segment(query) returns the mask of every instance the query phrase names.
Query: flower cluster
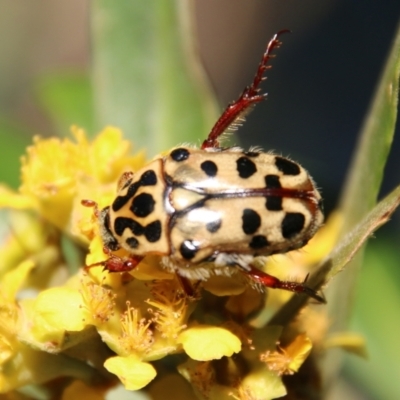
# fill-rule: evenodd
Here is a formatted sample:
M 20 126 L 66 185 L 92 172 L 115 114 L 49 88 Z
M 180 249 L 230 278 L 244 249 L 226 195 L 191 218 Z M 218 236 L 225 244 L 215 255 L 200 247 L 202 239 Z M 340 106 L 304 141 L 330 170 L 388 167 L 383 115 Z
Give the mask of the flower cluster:
M 281 376 L 296 373 L 312 349 L 320 346 L 327 323 L 317 312 L 304 310 L 297 323 L 290 326 L 271 326 L 267 323 L 272 314 L 292 295 L 288 292 L 270 290 L 267 295 L 249 286 L 239 273 L 231 277 L 215 276 L 204 282 L 192 282 L 196 295 L 188 297 L 175 275 L 163 269 L 159 256 L 148 256 L 131 272 L 110 274 L 99 266 L 85 270 L 84 266 L 104 260 L 98 224 L 91 209 L 81 205 L 81 199 L 93 199 L 101 208 L 111 203 L 119 176 L 126 170 L 135 171 L 145 164 L 144 152 L 130 156 L 130 145 L 116 128 L 107 128 L 90 142 L 82 130 L 75 127 L 71 130 L 75 140 L 46 139 L 36 138 L 22 159 L 22 183 L 18 193 L 0 185 L 0 206 L 9 209 L 10 233 L 1 246 L 0 287 L 0 392 L 18 396 L 20 389 L 33 388 L 51 390 L 55 398 L 99 398 L 120 382 L 129 390 L 145 389 L 156 398 L 166 390 L 174 390 L 185 398 L 216 399 L 264 399 L 281 397 L 287 392 Z M 327 254 L 334 244 L 339 221 L 334 217 L 303 251 L 284 256 L 277 256 L 267 260 L 261 267 L 278 277 L 287 278 L 289 274 L 304 276 L 310 267 Z M 307 320 L 312 319 L 313 331 L 309 333 Z

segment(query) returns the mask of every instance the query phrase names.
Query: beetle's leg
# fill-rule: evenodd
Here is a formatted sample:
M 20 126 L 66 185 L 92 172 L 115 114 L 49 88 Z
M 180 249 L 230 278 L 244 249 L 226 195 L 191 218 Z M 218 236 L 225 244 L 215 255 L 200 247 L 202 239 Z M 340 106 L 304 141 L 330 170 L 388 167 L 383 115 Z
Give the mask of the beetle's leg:
M 199 293 L 198 289 L 199 287 L 200 281 L 195 282 L 197 283 L 193 283 L 187 278 L 182 276 L 177 273 L 176 274 L 177 278 L 182 289 L 185 294 L 189 299 L 194 300 L 198 299 L 199 297 Z
M 105 260 L 91 264 L 85 267 L 86 271 L 93 267 L 99 266 L 103 266 L 103 269 L 108 271 L 112 273 L 113 272 L 127 272 L 132 270 L 142 261 L 143 257 L 135 256 L 131 255 L 128 257 L 120 257 L 113 254 L 107 249 L 105 249 L 105 252 L 109 257 Z
M 272 53 L 275 48 L 279 47 L 281 43 L 278 39 L 279 36 L 284 33 L 289 32 L 288 30 L 282 30 L 274 35 L 268 44 L 265 52 L 259 65 L 254 78 L 249 87 L 248 85 L 237 100 L 229 104 L 213 127 L 207 138 L 203 143 L 201 147 L 202 149 L 219 147 L 219 143 L 218 138 L 225 132 L 230 129 L 233 130 L 242 122 L 244 117 L 251 109 L 254 105 L 266 98 L 266 94 L 259 94 L 261 82 L 265 79 L 264 72 L 271 67 L 267 64 L 271 57 L 273 57 Z
M 297 293 L 304 293 L 321 303 L 326 303 L 326 300 L 321 296 L 313 289 L 305 285 L 307 278 L 307 276 L 304 282 L 283 281 L 258 269 L 250 264 L 249 266 L 248 264 L 249 270 L 245 272 L 256 282 L 261 284 L 266 287 L 282 289 Z
M 86 207 L 92 207 L 93 209 L 94 216 L 97 218 L 99 217 L 99 214 L 98 203 L 92 200 L 84 199 L 82 201 L 81 199 L 81 204 Z

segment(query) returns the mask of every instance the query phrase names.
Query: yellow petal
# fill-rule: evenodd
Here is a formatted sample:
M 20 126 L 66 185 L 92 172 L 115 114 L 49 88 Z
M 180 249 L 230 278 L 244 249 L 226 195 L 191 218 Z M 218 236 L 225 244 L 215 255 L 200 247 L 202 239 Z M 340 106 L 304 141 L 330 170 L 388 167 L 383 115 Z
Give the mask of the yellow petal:
M 164 279 L 170 280 L 174 279 L 174 274 L 171 273 L 165 270 L 161 265 L 160 256 L 146 256 L 131 273 L 135 278 L 142 280 L 166 280 Z
M 5 274 L 1 281 L 0 286 L 0 291 L 7 301 L 14 301 L 17 293 L 24 283 L 29 273 L 33 269 L 34 265 L 33 261 L 27 260 L 22 262 L 18 267 Z
M 337 332 L 329 337 L 324 343 L 325 348 L 339 347 L 345 350 L 350 353 L 354 354 L 366 359 L 368 358 L 368 354 L 367 349 L 366 342 L 365 338 L 361 335 L 356 333 L 348 332 Z
M 329 254 L 337 242 L 339 233 L 343 222 L 343 215 L 339 212 L 332 212 L 325 224 L 321 227 L 317 233 L 302 250 L 300 256 L 304 264 L 312 265 L 320 261 Z
M 268 351 L 260 355 L 260 360 L 266 363 L 268 367 L 271 371 L 275 371 L 280 375 L 290 375 L 297 372 L 311 351 L 312 347 L 312 341 L 304 334 L 300 334 L 286 347 L 278 347 L 278 351 Z
M 297 372 L 311 351 L 312 347 L 312 343 L 310 339 L 305 334 L 301 334 L 296 337 L 294 341 L 290 343 L 290 345 L 285 348 L 286 351 L 292 360 L 289 364 L 289 371 Z
M 112 357 L 106 360 L 104 367 L 110 372 L 117 375 L 127 390 L 139 390 L 145 386 L 154 379 L 156 375 L 156 371 L 151 364 L 141 361 L 137 356 L 132 355 L 128 357 L 122 357 L 118 356 Z
M 68 288 L 51 288 L 40 293 L 33 305 L 32 328 L 32 333 L 39 342 L 51 342 L 55 345 L 60 345 L 64 337 L 65 331 L 80 331 L 84 329 L 85 325 L 85 311 L 83 307 L 81 294 L 76 290 Z
M 243 380 L 240 384 L 239 393 L 243 399 L 276 399 L 285 396 L 287 392 L 280 376 L 267 369 L 262 369 L 256 371 L 250 372 Z
M 0 185 L 0 208 L 26 209 L 36 209 L 38 205 L 34 198 L 29 196 L 22 195 L 13 191 L 5 185 Z
M 192 359 L 200 361 L 207 361 L 215 359 L 219 359 L 225 356 L 229 357 L 241 350 L 241 342 L 239 338 L 226 329 L 212 326 L 200 325 L 187 329 L 179 335 L 177 342 L 182 344 L 185 351 Z

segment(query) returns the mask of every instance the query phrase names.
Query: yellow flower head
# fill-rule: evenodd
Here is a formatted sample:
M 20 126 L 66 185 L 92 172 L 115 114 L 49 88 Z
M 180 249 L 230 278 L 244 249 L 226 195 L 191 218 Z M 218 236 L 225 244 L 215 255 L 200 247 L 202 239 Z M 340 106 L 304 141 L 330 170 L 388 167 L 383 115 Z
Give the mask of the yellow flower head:
M 211 399 L 280 397 L 285 391 L 280 375 L 295 373 L 310 352 L 311 342 L 306 335 L 298 335 L 291 344 L 274 351 L 275 344 L 280 338 L 283 328 L 266 326 L 269 306 L 276 296 L 286 296 L 280 291 L 269 291 L 268 296 L 255 285 L 249 285 L 246 275 L 238 270 L 229 276 L 213 276 L 205 282 L 178 278 L 172 269 L 165 269 L 160 255 L 146 255 L 131 272 L 110 273 L 103 268 L 104 260 L 110 260 L 111 254 L 104 252 L 98 212 L 112 203 L 116 195 L 117 181 L 123 172 L 139 170 L 145 163 L 143 152 L 131 157 L 130 146 L 117 128 L 107 127 L 92 141 L 88 140 L 83 130 L 72 127 L 73 139 L 43 139 L 36 137 L 22 160 L 22 182 L 19 194 L 0 186 L 0 205 L 21 210 L 34 210 L 40 217 L 41 224 L 15 217 L 17 228 L 4 246 L 3 254 L 6 261 L 0 273 L 0 312 L 3 322 L 0 328 L 0 392 L 6 392 L 27 384 L 46 384 L 56 378 L 70 379 L 64 393 L 65 398 L 81 389 L 97 398 L 105 393 L 104 385 L 94 392 L 95 383 L 105 379 L 113 383 L 111 376 L 117 376 L 127 390 L 143 389 L 154 379 L 151 387 L 161 387 L 160 382 L 170 381 L 163 376 L 158 378 L 153 362 L 170 357 L 177 369 L 167 372 L 175 378 L 180 374 L 180 383 L 190 381 L 190 391 Z M 289 269 L 306 269 L 329 252 L 338 220 L 333 220 L 302 252 L 294 253 L 288 258 L 277 256 L 258 266 L 286 279 Z M 73 255 L 60 245 L 63 233 L 72 239 Z M 130 255 L 125 249 L 112 253 L 112 260 L 129 260 Z M 47 369 L 42 374 L 40 366 L 44 359 Z M 18 381 L 19 374 L 24 374 L 26 380 Z M 24 288 L 27 292 L 18 299 Z M 282 304 L 282 297 L 274 302 Z
M 154 341 L 153 336 L 153 332 L 148 328 L 153 321 L 141 318 L 139 310 L 131 307 L 129 302 L 127 302 L 127 309 L 121 317 L 121 334 L 119 338 L 120 346 L 125 350 L 126 354 L 136 354 L 145 353 L 149 351 Z
M 35 137 L 33 145 L 28 147 L 26 155 L 22 157 L 20 197 L 4 188 L 0 189 L 0 205 L 18 208 L 33 208 L 49 221 L 61 229 L 65 229 L 75 213 L 80 217 L 83 211 L 73 210 L 74 205 L 78 205 L 81 209 L 80 200 L 86 198 L 97 198 L 113 195 L 115 190 L 115 182 L 124 170 L 136 170 L 144 164 L 144 154 L 140 153 L 134 157 L 130 156 L 130 145 L 128 141 L 122 139 L 122 134 L 119 129 L 111 127 L 105 128 L 96 138 L 93 142 L 89 142 L 83 130 L 72 126 L 72 133 L 75 140 L 54 138 L 46 139 Z

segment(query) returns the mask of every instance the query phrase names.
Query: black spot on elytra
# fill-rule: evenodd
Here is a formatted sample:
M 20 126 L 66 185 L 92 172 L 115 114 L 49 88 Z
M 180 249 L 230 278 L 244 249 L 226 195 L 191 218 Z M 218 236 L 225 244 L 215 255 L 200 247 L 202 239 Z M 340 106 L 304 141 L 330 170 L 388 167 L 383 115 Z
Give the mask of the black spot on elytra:
M 190 155 L 189 151 L 187 149 L 183 148 L 177 148 L 170 153 L 171 158 L 175 161 L 180 162 L 186 160 Z
M 282 235 L 284 238 L 289 239 L 300 233 L 304 227 L 305 219 L 304 215 L 300 213 L 287 213 L 284 218 L 281 225 Z
M 203 162 L 202 162 L 200 166 L 202 170 L 206 173 L 207 176 L 211 177 L 215 177 L 217 173 L 218 169 L 217 165 L 212 161 L 208 160 L 207 160 Z
M 206 224 L 206 228 L 210 233 L 214 233 L 218 231 L 221 227 L 222 223 L 222 220 L 221 219 L 217 219 L 213 221 Z
M 151 214 L 154 210 L 155 202 L 153 196 L 147 193 L 142 193 L 133 199 L 130 209 L 137 217 L 146 217 Z
M 139 243 L 139 242 L 136 238 L 132 237 L 130 237 L 126 239 L 126 243 L 130 248 L 135 249 L 138 247 Z
M 140 185 L 143 186 L 152 186 L 157 184 L 157 178 L 156 173 L 152 170 L 148 170 L 143 173 L 139 181 Z
M 265 184 L 267 188 L 281 188 L 280 178 L 278 175 L 274 175 L 270 174 L 265 176 Z
M 280 211 L 283 209 L 282 206 L 282 198 L 278 196 L 270 196 L 266 198 L 266 209 L 270 211 Z
M 263 235 L 255 235 L 249 244 L 250 247 L 254 249 L 259 249 L 265 247 L 269 245 L 269 243 L 265 236 Z
M 280 196 L 271 196 L 269 195 L 266 199 L 266 208 L 270 211 L 277 211 L 282 210 L 282 197 Z M 270 174 L 265 176 L 265 183 L 267 188 L 272 189 L 280 189 L 281 185 L 279 176 Z
M 243 154 L 248 157 L 257 157 L 262 153 L 255 151 L 244 151 Z
M 146 238 L 149 242 L 153 243 L 159 240 L 160 239 L 162 230 L 161 223 L 159 220 L 157 220 L 147 225 L 144 232 Z
M 195 242 L 191 240 L 186 240 L 181 244 L 180 248 L 180 252 L 183 257 L 184 258 L 188 260 L 189 260 L 195 257 L 196 254 L 199 249 L 197 244 L 193 243 Z
M 139 181 L 132 183 L 129 187 L 126 194 L 122 196 L 117 196 L 112 204 L 112 208 L 114 212 L 118 211 L 128 203 L 131 198 L 135 195 L 140 186 L 151 186 L 156 185 L 157 181 L 157 176 L 153 170 L 148 170 L 143 173 L 140 178 Z M 130 183 L 133 181 L 131 179 L 124 185 L 124 188 L 127 187 L 128 182 Z
M 256 232 L 259 228 L 261 224 L 261 218 L 257 212 L 251 209 L 245 209 L 243 210 L 242 219 L 242 228 L 245 234 L 252 234 Z
M 246 157 L 240 157 L 236 162 L 237 166 L 237 170 L 241 178 L 248 178 L 254 174 L 257 170 L 255 163 L 248 158 Z
M 282 157 L 276 156 L 275 159 L 275 164 L 278 169 L 286 175 L 296 175 L 300 174 L 300 169 L 299 165 L 287 159 Z
M 115 233 L 120 236 L 124 233 L 125 229 L 129 229 L 133 235 L 138 236 L 144 235 L 149 242 L 154 242 L 158 241 L 161 237 L 162 232 L 162 228 L 161 221 L 157 220 L 145 226 L 142 225 L 136 221 L 129 218 L 123 217 L 119 217 L 115 219 L 114 227 Z M 134 242 L 134 238 L 127 238 L 127 242 L 129 246 L 128 240 L 132 239 L 132 243 Z

